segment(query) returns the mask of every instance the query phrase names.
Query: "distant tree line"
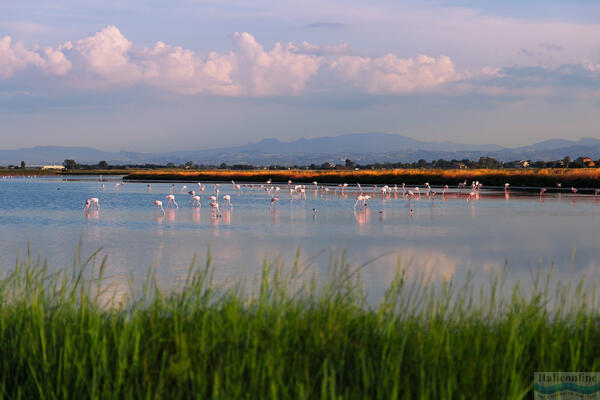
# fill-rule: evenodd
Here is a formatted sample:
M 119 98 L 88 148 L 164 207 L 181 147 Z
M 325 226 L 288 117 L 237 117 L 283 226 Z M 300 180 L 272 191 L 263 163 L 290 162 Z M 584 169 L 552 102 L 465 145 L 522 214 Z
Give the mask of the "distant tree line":
M 327 162 L 321 164 L 299 165 L 270 165 L 228 164 L 224 162 L 218 165 L 210 164 L 199 164 L 191 161 L 181 164 L 170 163 L 162 164 L 149 163 L 143 164 L 110 164 L 104 160 L 96 164 L 81 164 L 72 159 L 64 159 L 63 166 L 68 170 L 100 170 L 157 169 L 163 169 L 167 168 L 178 169 L 207 170 L 221 169 L 236 170 L 249 170 L 262 169 L 275 170 L 298 169 L 329 169 L 333 170 L 354 169 L 395 169 L 399 168 L 414 169 L 477 169 L 530 168 L 596 168 L 600 166 L 600 159 L 595 161 L 587 157 L 580 157 L 574 160 L 567 156 L 561 160 L 551 161 L 541 161 L 523 160 L 507 162 L 499 161 L 491 157 L 481 157 L 477 160 L 464 159 L 460 160 L 447 160 L 441 159 L 430 161 L 422 159 L 415 162 L 392 162 L 361 164 L 348 159 L 339 164 Z M 21 161 L 20 166 L 8 165 L 8 169 L 26 169 L 26 161 Z

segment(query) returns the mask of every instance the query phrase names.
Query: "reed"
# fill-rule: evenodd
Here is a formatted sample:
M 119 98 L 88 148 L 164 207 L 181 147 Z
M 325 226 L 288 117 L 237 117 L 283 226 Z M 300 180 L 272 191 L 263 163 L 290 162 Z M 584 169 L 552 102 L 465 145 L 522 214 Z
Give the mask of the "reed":
M 557 183 L 561 183 L 565 188 L 571 186 L 592 188 L 600 186 L 600 169 L 573 169 L 563 168 L 561 169 L 455 169 L 451 170 L 431 169 L 352 170 L 254 170 L 248 171 L 226 170 L 207 170 L 203 171 L 175 170 L 157 170 L 150 172 L 135 172 L 126 176 L 125 180 L 167 180 L 190 181 L 241 181 L 264 182 L 271 178 L 274 182 L 286 182 L 290 180 L 297 183 L 310 183 L 314 181 L 322 183 L 400 184 L 404 183 L 412 185 L 428 182 L 433 185 L 456 185 L 461 182 L 479 181 L 488 186 L 502 186 L 508 182 L 513 187 L 519 186 L 530 187 L 555 187 Z
M 197 398 L 208 399 L 453 399 L 458 398 L 515 399 L 532 398 L 533 371 L 596 371 L 600 366 L 600 323 L 597 293 L 592 288 L 584 289 L 583 282 L 550 284 L 550 276 L 538 275 L 532 288 L 504 288 L 505 272 L 490 278 L 489 284 L 478 287 L 469 280 L 461 286 L 454 282 L 433 283 L 423 279 L 409 279 L 401 267 L 380 302 L 371 304 L 360 281 L 360 267 L 352 268 L 343 257 L 333 257 L 325 276 L 318 277 L 296 260 L 287 271 L 265 261 L 260 278 L 223 285 L 215 283 L 209 256 L 203 265 L 193 262 L 183 282 L 169 289 L 160 289 L 151 269 L 139 285 L 130 277 L 127 294 L 114 291 L 105 275 L 107 260 L 99 260 L 97 252 L 85 261 L 76 253 L 72 267 L 57 272 L 29 253 L 0 275 L 0 398 L 15 399 Z

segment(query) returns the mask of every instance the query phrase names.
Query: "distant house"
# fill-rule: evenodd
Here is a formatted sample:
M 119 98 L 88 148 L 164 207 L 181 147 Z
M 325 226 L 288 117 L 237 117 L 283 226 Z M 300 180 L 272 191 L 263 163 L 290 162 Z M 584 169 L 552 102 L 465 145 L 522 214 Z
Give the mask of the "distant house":
M 594 167 L 595 165 L 594 161 L 589 157 L 584 157 L 586 156 L 577 158 L 576 163 L 580 165 L 582 165 L 586 167 Z
M 60 165 L 42 165 L 41 168 L 41 170 L 59 170 L 61 171 L 66 169 L 64 166 Z

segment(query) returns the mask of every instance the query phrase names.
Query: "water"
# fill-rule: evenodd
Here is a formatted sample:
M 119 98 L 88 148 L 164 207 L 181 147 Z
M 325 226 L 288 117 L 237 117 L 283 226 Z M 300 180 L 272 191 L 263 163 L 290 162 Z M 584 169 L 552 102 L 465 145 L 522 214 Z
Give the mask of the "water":
M 325 270 L 332 254 L 345 251 L 349 262 L 356 266 L 380 256 L 361 270 L 361 275 L 371 293 L 380 293 L 394 276 L 398 264 L 409 268 L 409 275 L 425 274 L 433 279 L 455 278 L 460 281 L 470 271 L 483 280 L 508 265 L 511 280 L 528 286 L 539 267 L 546 272 L 554 265 L 556 278 L 587 275 L 592 283 L 600 270 L 599 253 L 600 243 L 600 203 L 591 196 L 546 193 L 542 199 L 536 194 L 512 194 L 507 199 L 502 191 L 483 191 L 478 200 L 467 201 L 453 193 L 443 199 L 439 194 L 432 200 L 425 197 L 411 202 L 412 216 L 408 201 L 395 194 L 384 200 L 380 195 L 370 200 L 366 211 L 353 211 L 357 188 L 348 188 L 342 193 L 333 185 L 327 194 L 307 186 L 306 199 L 290 199 L 287 183 L 276 184 L 281 188 L 279 203 L 270 208 L 270 196 L 258 188 L 234 191 L 230 183 L 220 184 L 220 195 L 230 194 L 233 210 L 227 211 L 221 202 L 223 216 L 215 219 L 208 205 L 208 197 L 214 190 L 214 184 L 207 182 L 200 209 L 193 210 L 189 195 L 180 192 L 183 185 L 198 191 L 196 183 L 177 183 L 175 194 L 181 208 L 161 214 L 153 204 L 153 200 L 161 200 L 166 204 L 172 183 L 152 183 L 152 192 L 148 192 L 146 183 L 127 183 L 117 188 L 114 180 L 104 180 L 104 189 L 95 176 L 77 179 L 46 178 L 34 179 L 13 178 L 0 180 L 0 259 L 8 266 L 13 264 L 18 251 L 24 252 L 28 244 L 58 269 L 72 263 L 75 248 L 80 241 L 85 256 L 102 247 L 101 254 L 109 254 L 109 272 L 126 284 L 125 276 L 131 272 L 142 277 L 151 265 L 155 267 L 159 278 L 166 286 L 184 277 L 194 256 L 203 262 L 210 248 L 218 279 L 231 279 L 256 275 L 266 257 L 290 266 L 299 246 L 302 262 L 317 270 Z M 102 209 L 87 216 L 83 210 L 85 199 L 98 197 Z

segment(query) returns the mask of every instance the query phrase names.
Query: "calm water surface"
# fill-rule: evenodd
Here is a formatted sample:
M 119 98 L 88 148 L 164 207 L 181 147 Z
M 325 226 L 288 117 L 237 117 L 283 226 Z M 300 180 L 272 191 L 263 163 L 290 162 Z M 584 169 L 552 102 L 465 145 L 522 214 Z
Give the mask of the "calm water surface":
M 153 199 L 166 202 L 172 183 L 152 183 L 152 191 L 148 192 L 146 183 L 127 183 L 117 188 L 114 180 L 104 180 L 104 189 L 96 177 L 65 181 L 59 178 L 24 179 L 14 178 L 0 180 L 0 259 L 10 267 L 19 251 L 24 252 L 29 241 L 33 250 L 49 260 L 50 265 L 59 268 L 71 263 L 76 245 L 81 240 L 84 256 L 99 248 L 109 256 L 109 269 L 114 276 L 124 276 L 130 272 L 143 276 L 151 263 L 155 267 L 162 282 L 169 284 L 184 276 L 194 255 L 203 261 L 210 247 L 218 278 L 252 276 L 260 269 L 265 256 L 290 266 L 299 245 L 303 261 L 314 258 L 313 269 L 325 270 L 332 252 L 345 250 L 349 261 L 356 265 L 378 256 L 385 255 L 363 269 L 362 276 L 369 289 L 374 292 L 380 291 L 394 275 L 399 262 L 413 273 L 424 273 L 434 278 L 463 278 L 470 270 L 483 279 L 508 264 L 511 278 L 529 285 L 539 265 L 545 271 L 555 264 L 555 274 L 560 277 L 586 275 L 592 281 L 600 276 L 600 203 L 591 196 L 549 193 L 543 197 L 513 193 L 507 198 L 502 191 L 483 191 L 479 199 L 469 202 L 453 193 L 442 198 L 439 194 L 432 200 L 425 197 L 412 201 L 413 215 L 409 211 L 409 203 L 398 194 L 382 200 L 381 194 L 370 200 L 366 211 L 353 211 L 356 194 L 351 187 L 342 194 L 333 185 L 327 194 L 307 187 L 305 199 L 290 199 L 287 183 L 277 184 L 281 188 L 279 204 L 270 209 L 270 196 L 257 187 L 234 191 L 230 183 L 220 184 L 220 195 L 230 194 L 233 210 L 224 209 L 222 218 L 215 218 L 208 204 L 215 185 L 207 182 L 200 210 L 192 208 L 189 194 L 181 193 L 182 186 L 197 190 L 198 186 L 192 183 L 176 183 L 175 195 L 180 207 L 163 215 L 152 205 Z M 83 210 L 85 199 L 98 197 L 102 209 L 87 216 Z

